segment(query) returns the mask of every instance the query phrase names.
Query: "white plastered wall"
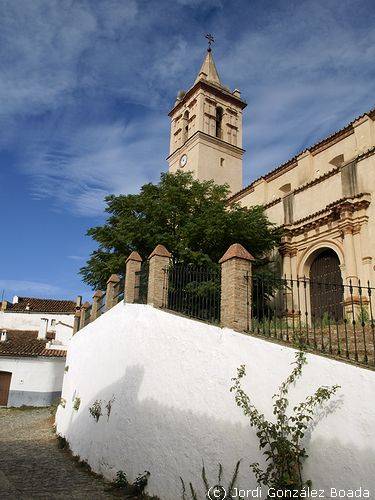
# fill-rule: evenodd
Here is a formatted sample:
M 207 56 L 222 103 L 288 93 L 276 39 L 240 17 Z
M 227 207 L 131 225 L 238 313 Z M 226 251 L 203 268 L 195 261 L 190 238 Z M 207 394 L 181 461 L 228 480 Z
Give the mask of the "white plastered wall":
M 120 303 L 73 337 L 68 350 L 67 364 L 69 369 L 64 378 L 63 396 L 66 400 L 66 408 L 59 407 L 57 414 L 57 431 L 67 438 L 74 453 L 87 460 L 94 470 L 112 479 L 118 470 L 124 470 L 131 480 L 146 469 L 151 472 L 148 492 L 166 500 L 181 498 L 180 475 L 187 482 L 192 481 L 202 496 L 201 468 L 203 459 L 210 478 L 215 477 L 218 462 L 222 463 L 228 480 L 238 459 L 243 459 L 238 485 L 243 488 L 256 488 L 256 482 L 247 465 L 261 459 L 256 436 L 229 391 L 231 380 L 240 364 L 244 363 L 248 369 L 244 387 L 258 408 L 272 419 L 272 396 L 283 379 L 289 374 L 295 350 L 228 330 L 194 321 L 145 306 Z M 309 457 L 305 469 L 305 478 L 311 478 L 316 488 L 354 488 L 360 486 L 375 489 L 375 416 L 373 401 L 375 382 L 375 372 L 315 355 L 308 355 L 308 362 L 301 380 L 291 392 L 291 405 L 311 394 L 321 385 L 341 384 L 341 388 L 331 405 L 318 415 L 313 431 L 306 439 Z M 88 411 L 95 400 L 101 400 L 103 415 L 97 424 Z M 81 398 L 79 411 L 72 409 L 75 396 Z M 110 399 L 114 400 L 109 418 L 105 406 Z
M 12 374 L 9 395 L 8 406 L 15 406 L 28 405 L 43 406 L 51 403 L 61 392 L 65 365 L 65 358 L 31 357 L 10 357 L 0 356 L 0 371 L 10 372 Z

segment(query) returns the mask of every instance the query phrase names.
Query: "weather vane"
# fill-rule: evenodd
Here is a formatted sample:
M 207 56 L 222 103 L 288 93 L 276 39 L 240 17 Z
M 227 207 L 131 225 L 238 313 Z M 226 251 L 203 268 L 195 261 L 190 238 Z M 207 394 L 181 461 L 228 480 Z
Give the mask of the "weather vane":
M 209 53 L 211 50 L 211 44 L 215 42 L 214 38 L 212 34 L 209 33 L 205 35 L 205 37 L 208 41 L 208 49 L 207 49 Z

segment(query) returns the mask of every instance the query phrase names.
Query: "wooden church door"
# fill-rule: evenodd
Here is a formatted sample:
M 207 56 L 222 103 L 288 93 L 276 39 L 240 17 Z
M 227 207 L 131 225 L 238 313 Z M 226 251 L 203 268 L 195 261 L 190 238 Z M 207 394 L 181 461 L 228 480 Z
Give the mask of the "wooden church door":
M 332 319 L 339 320 L 343 319 L 343 285 L 340 267 L 340 263 L 338 257 L 334 251 L 330 249 L 324 249 L 314 260 L 310 269 L 310 293 L 311 313 L 313 318 L 320 319 L 328 314 Z

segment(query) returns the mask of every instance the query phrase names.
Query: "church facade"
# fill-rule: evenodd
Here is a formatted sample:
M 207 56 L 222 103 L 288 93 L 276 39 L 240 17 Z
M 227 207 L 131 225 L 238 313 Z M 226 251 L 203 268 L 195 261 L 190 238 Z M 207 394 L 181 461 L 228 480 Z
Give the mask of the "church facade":
M 282 274 L 294 278 L 305 276 L 310 279 L 354 284 L 371 282 L 374 287 L 375 241 L 375 208 L 372 197 L 375 192 L 375 108 L 356 118 L 339 131 L 313 145 L 245 187 L 242 187 L 242 113 L 246 105 L 238 89 L 232 91 L 222 84 L 209 49 L 194 85 L 186 93 L 180 92 L 170 113 L 171 123 L 170 153 L 167 159 L 170 173 L 181 169 L 191 171 L 198 180 L 212 179 L 219 184 L 227 183 L 231 189 L 230 203 L 236 202 L 245 207 L 260 205 L 264 207 L 270 221 L 283 228 L 284 232 L 280 253 L 282 260 Z

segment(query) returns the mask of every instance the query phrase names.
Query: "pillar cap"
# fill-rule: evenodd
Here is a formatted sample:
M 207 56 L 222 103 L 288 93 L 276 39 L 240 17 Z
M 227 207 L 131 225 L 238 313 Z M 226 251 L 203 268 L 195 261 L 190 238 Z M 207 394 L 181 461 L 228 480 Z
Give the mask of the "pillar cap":
M 95 292 L 93 296 L 93 298 L 101 298 L 103 296 L 104 292 L 102 290 L 99 290 L 95 291 Z
M 120 281 L 120 277 L 116 274 L 112 274 L 109 279 L 108 278 L 107 284 L 110 283 L 118 283 Z
M 231 259 L 235 258 L 250 261 L 256 260 L 255 259 L 241 244 L 237 243 L 231 245 L 219 261 L 220 265 L 221 264 Z
M 129 261 L 133 261 L 142 262 L 142 258 L 141 257 L 137 251 L 132 251 L 131 253 L 126 260 L 126 264 Z
M 168 251 L 164 245 L 158 244 L 153 251 L 149 256 L 148 259 L 150 259 L 155 256 L 171 258 L 172 256 L 172 254 Z
M 83 309 L 88 309 L 91 305 L 87 300 L 82 306 Z

